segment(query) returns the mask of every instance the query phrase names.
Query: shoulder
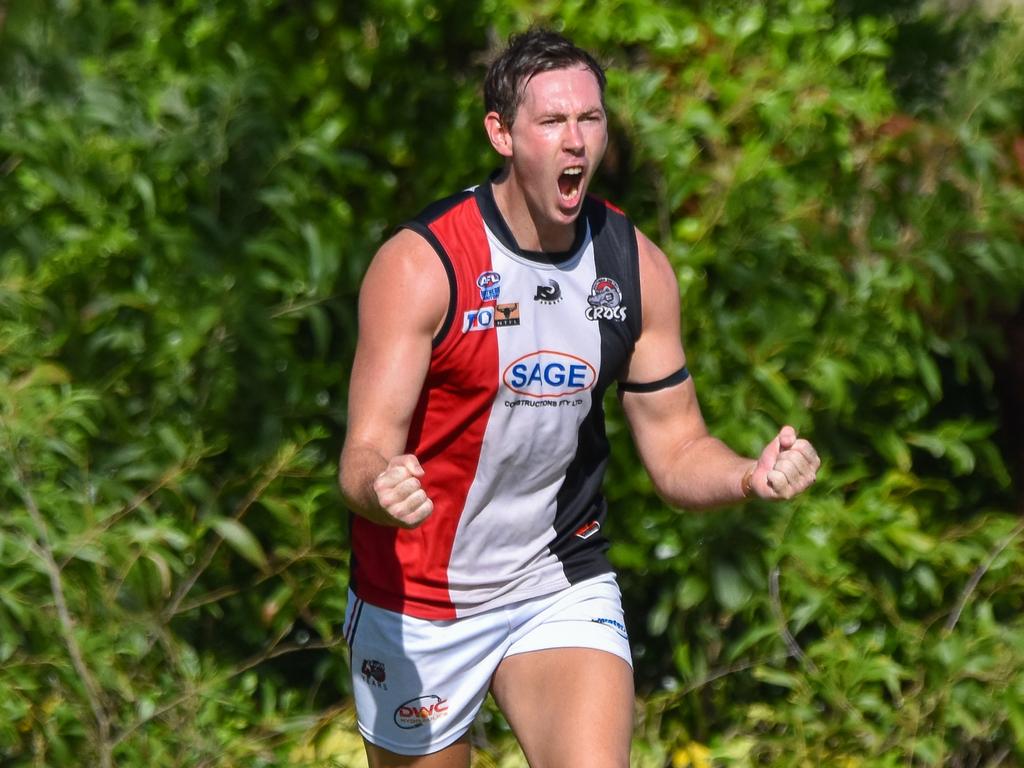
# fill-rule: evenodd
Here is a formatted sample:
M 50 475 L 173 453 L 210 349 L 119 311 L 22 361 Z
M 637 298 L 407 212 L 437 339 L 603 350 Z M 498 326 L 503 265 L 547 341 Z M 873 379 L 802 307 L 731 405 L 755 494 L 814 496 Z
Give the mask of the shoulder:
M 386 278 L 390 280 L 404 281 L 417 277 L 425 278 L 429 280 L 432 274 L 439 271 L 442 277 L 444 273 L 440 267 L 435 250 L 431 243 L 416 230 L 403 227 L 381 245 L 372 260 L 364 281 Z
M 635 229 L 637 242 L 641 289 L 645 298 L 645 306 L 653 301 L 656 305 L 667 303 L 670 309 L 678 308 L 679 301 L 679 293 L 676 273 L 665 253 L 652 241 L 638 229 Z
M 450 290 L 447 273 L 434 247 L 422 235 L 411 229 L 403 228 L 385 242 L 376 252 L 365 275 L 360 291 L 360 313 L 365 323 L 369 318 L 387 315 L 397 321 L 400 317 L 415 326 L 439 327 L 447 310 Z

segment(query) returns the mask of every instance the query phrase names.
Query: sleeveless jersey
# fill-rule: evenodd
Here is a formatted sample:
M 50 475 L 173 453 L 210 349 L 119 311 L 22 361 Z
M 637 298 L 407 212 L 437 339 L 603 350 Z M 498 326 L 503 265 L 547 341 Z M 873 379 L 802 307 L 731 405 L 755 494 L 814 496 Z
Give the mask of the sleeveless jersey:
M 428 372 L 410 428 L 406 452 L 416 455 L 424 470 L 422 485 L 434 503 L 434 512 L 415 530 L 384 527 L 353 515 L 352 590 L 363 600 L 388 609 L 427 619 L 449 619 L 551 592 L 612 569 L 606 558 L 608 543 L 601 529 L 607 510 L 600 486 L 609 454 L 602 401 L 607 387 L 621 375 L 641 329 L 641 313 L 637 245 L 634 227 L 620 210 L 591 196 L 585 201 L 571 250 L 557 255 L 520 250 L 498 209 L 489 182 L 435 203 L 406 225 L 433 245 L 449 276 L 449 311 L 434 341 Z

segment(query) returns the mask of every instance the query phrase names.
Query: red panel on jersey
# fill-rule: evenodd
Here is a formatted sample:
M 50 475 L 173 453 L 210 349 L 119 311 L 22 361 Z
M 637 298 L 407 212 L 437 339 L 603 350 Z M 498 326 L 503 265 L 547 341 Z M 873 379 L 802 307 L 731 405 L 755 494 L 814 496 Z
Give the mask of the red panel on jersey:
M 424 469 L 423 486 L 434 503 L 434 513 L 418 528 L 409 530 L 380 527 L 358 517 L 353 524 L 362 527 L 354 537 L 355 577 L 361 598 L 388 609 L 430 619 L 450 619 L 456 616 L 448 589 L 447 568 L 461 512 L 475 475 L 487 423 L 499 380 L 497 340 L 493 326 L 487 330 L 464 330 L 467 314 L 484 307 L 494 308 L 494 299 L 484 300 L 477 282 L 480 275 L 491 270 L 489 246 L 478 208 L 472 196 L 431 223 L 430 229 L 450 256 L 455 270 L 457 305 L 448 334 L 434 350 L 428 376 L 411 425 L 407 452 L 416 455 Z

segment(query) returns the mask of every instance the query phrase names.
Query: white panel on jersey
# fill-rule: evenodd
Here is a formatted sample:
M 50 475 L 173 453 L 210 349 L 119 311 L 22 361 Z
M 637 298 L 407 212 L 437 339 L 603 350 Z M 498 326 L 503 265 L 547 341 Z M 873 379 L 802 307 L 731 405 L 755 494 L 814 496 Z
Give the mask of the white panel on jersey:
M 537 263 L 510 252 L 488 231 L 493 270 L 500 274 L 500 293 L 495 304 L 494 326 L 482 332 L 497 334 L 500 381 L 483 440 L 478 467 L 456 533 L 448 574 L 452 601 L 461 616 L 466 612 L 463 589 L 475 604 L 501 605 L 504 595 L 515 601 L 568 585 L 560 561 L 547 549 L 555 534 L 556 495 L 577 452 L 578 431 L 590 408 L 600 365 L 601 340 L 598 323 L 586 318 L 587 298 L 596 277 L 590 231 L 576 256 L 557 265 Z

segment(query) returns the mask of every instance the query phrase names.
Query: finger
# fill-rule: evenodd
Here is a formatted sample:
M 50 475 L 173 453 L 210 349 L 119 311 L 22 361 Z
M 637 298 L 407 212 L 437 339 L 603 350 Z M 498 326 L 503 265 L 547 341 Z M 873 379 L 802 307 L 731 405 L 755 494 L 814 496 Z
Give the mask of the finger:
M 423 491 L 419 479 L 405 475 L 403 470 L 403 476 L 396 481 L 390 481 L 386 476 L 381 480 L 382 486 L 377 492 L 378 500 L 382 507 L 388 510 L 403 504 L 406 500 L 418 492 Z
M 396 518 L 397 524 L 401 527 L 411 529 L 419 526 L 430 516 L 433 511 L 433 504 L 431 500 L 424 495 L 424 500 L 410 512 L 400 518 Z
M 767 484 L 776 497 L 786 499 L 791 498 L 795 492 L 786 475 L 781 471 L 774 469 L 767 473 L 766 480 Z
M 384 494 L 389 492 L 399 484 L 409 479 L 409 475 L 408 470 L 404 467 L 389 467 L 380 473 L 374 480 L 372 486 L 379 499 Z
M 417 489 L 410 494 L 404 495 L 391 503 L 385 509 L 389 515 L 398 520 L 404 520 L 414 515 L 419 508 L 425 503 L 430 501 L 424 489 Z
M 816 479 L 818 462 L 812 463 L 802 454 L 792 450 L 782 455 L 773 470 L 781 473 L 785 480 L 785 484 L 790 489 L 792 497 L 806 490 Z M 783 481 L 777 479 L 779 484 L 779 490 L 783 491 Z
M 791 482 L 795 482 L 798 478 L 813 474 L 812 466 L 807 457 L 797 451 L 789 450 L 780 455 L 773 468 L 783 472 Z
M 788 425 L 781 427 L 777 437 L 780 447 L 783 452 L 793 447 L 797 440 L 797 434 L 794 428 Z
M 819 455 L 810 442 L 801 439 L 794 444 L 793 449 L 797 451 L 804 456 L 808 463 L 815 471 L 820 468 L 821 462 Z

